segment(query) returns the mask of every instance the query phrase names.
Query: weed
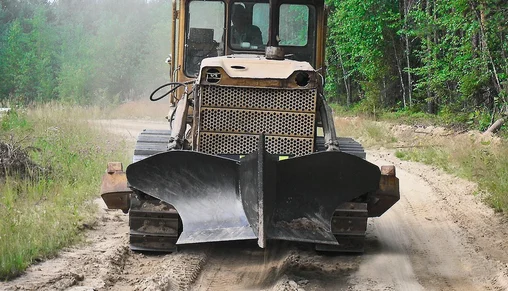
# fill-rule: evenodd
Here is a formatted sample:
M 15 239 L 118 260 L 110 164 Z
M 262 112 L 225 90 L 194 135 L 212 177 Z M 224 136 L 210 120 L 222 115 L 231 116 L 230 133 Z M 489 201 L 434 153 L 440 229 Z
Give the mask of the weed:
M 400 159 L 406 159 L 407 152 L 405 151 L 398 150 L 395 152 L 395 156 Z
M 31 127 L 31 125 L 25 117 L 25 116 L 17 111 L 12 110 L 1 119 L 1 130 L 3 131 L 7 131 L 15 129 L 21 130 L 25 130 Z

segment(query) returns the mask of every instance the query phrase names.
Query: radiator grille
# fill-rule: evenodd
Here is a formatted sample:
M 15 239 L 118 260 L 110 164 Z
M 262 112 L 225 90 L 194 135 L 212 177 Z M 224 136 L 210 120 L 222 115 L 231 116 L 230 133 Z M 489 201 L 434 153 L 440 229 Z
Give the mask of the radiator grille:
M 210 154 L 249 154 L 257 149 L 259 134 L 266 134 L 265 143 L 267 151 L 272 154 L 301 156 L 313 152 L 314 144 L 314 132 L 316 93 L 316 89 L 278 89 L 256 88 L 211 86 L 202 86 L 200 93 L 201 99 L 198 150 Z
M 209 86 L 203 86 L 201 93 L 201 105 L 205 107 L 239 108 L 260 109 L 283 111 L 308 112 L 313 113 L 316 111 L 315 105 L 316 93 L 315 89 L 306 90 L 298 89 L 281 89 L 259 88 L 233 87 Z
M 271 111 L 209 108 L 203 108 L 201 112 L 202 131 L 217 132 L 226 132 L 233 133 L 237 132 L 253 134 L 280 135 L 307 137 L 313 137 L 314 114 L 306 113 L 285 112 Z
M 254 152 L 257 148 L 259 136 L 257 135 L 235 134 L 213 133 L 203 132 L 200 135 L 200 142 L 204 145 L 201 150 L 202 152 L 210 154 L 246 154 Z M 285 155 L 292 155 L 299 156 L 311 153 L 313 150 L 313 138 L 297 138 L 274 136 L 266 136 L 265 141 L 267 151 L 272 154 Z

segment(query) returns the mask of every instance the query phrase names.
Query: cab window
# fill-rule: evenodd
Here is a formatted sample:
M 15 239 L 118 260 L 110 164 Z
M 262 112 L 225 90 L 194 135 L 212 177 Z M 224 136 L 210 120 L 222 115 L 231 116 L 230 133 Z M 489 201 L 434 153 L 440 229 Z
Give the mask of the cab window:
M 262 35 L 262 40 L 263 44 L 267 44 L 268 42 L 269 20 L 268 21 L 269 13 L 269 4 L 267 3 L 255 3 L 253 6 L 253 21 L 252 19 L 253 25 L 254 25 L 260 28 Z
M 279 28 L 279 38 L 280 40 L 279 45 L 284 46 L 306 46 L 308 42 L 309 22 L 309 9 L 306 5 L 285 4 L 280 5 Z
M 187 76 L 194 76 L 198 74 L 201 62 L 205 58 L 224 55 L 224 46 L 223 39 L 225 23 L 225 3 L 221 1 L 191 1 L 188 5 L 188 18 L 185 40 L 184 71 Z
M 285 53 L 292 59 L 300 61 L 306 61 L 313 65 L 315 61 L 316 39 L 316 14 L 315 7 L 311 5 L 295 4 L 281 4 L 279 11 L 278 36 L 277 37 L 280 46 L 285 48 Z
M 269 19 L 269 7 L 268 3 L 250 2 L 233 2 L 230 9 L 231 13 L 231 20 L 229 24 L 229 41 L 230 47 L 234 50 L 264 50 L 265 46 L 268 41 Z

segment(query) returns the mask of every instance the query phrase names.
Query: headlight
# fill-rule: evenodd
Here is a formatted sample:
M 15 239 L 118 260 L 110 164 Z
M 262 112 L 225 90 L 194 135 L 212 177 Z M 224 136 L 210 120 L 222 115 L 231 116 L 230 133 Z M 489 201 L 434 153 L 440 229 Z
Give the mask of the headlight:
M 214 68 L 211 68 L 206 71 L 206 78 L 205 78 L 208 83 L 217 83 L 219 82 L 221 78 L 221 74 L 220 71 Z

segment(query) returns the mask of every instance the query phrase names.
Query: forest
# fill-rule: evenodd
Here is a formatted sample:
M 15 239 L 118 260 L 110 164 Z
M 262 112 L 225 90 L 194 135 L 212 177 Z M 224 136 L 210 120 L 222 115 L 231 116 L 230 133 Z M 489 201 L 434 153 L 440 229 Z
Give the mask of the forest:
M 134 99 L 163 83 L 167 80 L 169 66 L 164 62 L 170 52 L 171 1 L 121 0 L 2 0 L 0 16 L 0 102 L 15 105 L 36 102 L 60 101 L 74 104 L 111 104 Z
M 508 95 L 508 2 L 499 0 L 328 0 L 330 12 L 328 23 L 328 89 L 333 100 L 348 106 L 355 106 L 360 111 L 373 112 L 385 109 L 415 113 L 420 112 L 450 116 L 455 122 L 474 123 L 480 130 L 491 124 L 493 119 L 506 114 Z
M 329 101 L 340 104 L 349 110 L 371 114 L 382 112 L 428 113 L 449 116 L 455 121 L 484 129 L 496 119 L 506 114 L 508 97 L 508 2 L 500 0 L 327 0 L 328 9 L 327 80 L 326 88 Z M 74 104 L 107 104 L 135 99 L 161 84 L 167 79 L 168 69 L 164 61 L 170 51 L 171 2 L 167 0 L 2 0 L 0 14 L 0 104 L 25 104 L 55 100 Z

